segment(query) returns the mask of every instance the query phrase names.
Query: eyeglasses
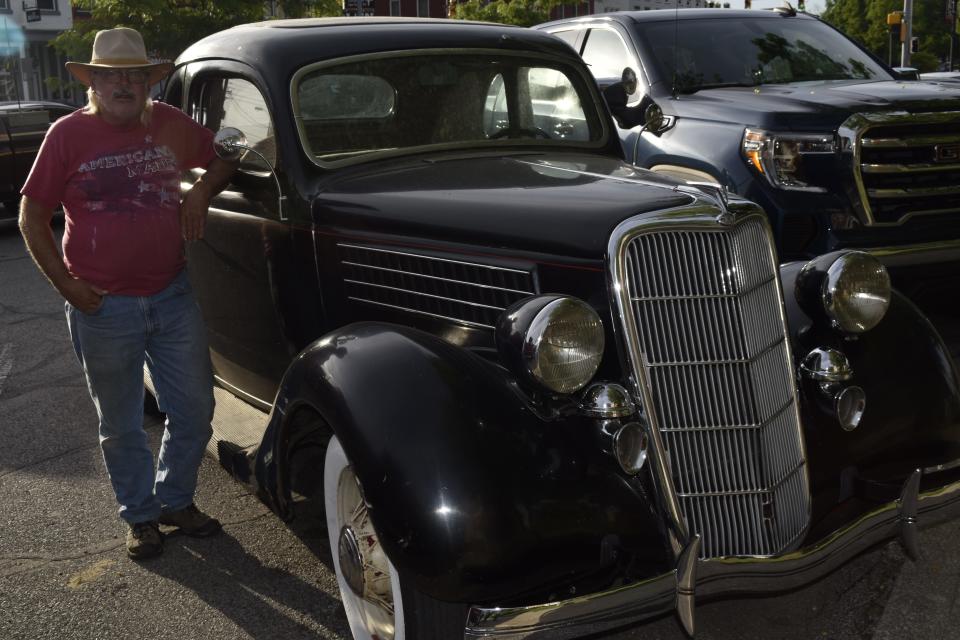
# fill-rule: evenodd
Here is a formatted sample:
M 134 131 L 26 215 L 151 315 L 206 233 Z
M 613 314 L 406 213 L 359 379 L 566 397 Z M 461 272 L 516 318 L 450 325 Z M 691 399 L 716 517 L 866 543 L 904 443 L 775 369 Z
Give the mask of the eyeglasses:
M 109 69 L 107 70 L 98 70 L 94 72 L 95 76 L 110 84 L 118 84 L 125 79 L 128 84 L 141 84 L 146 82 L 149 77 L 148 71 L 144 69 Z

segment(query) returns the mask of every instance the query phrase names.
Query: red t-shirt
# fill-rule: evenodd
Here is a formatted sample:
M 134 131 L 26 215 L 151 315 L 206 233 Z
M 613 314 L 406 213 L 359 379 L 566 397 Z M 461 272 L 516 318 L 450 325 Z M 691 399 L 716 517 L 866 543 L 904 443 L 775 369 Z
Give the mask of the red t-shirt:
M 63 248 L 66 266 L 72 274 L 114 294 L 143 296 L 155 294 L 166 287 L 185 265 L 179 215 L 181 172 L 191 168 L 206 167 L 215 156 L 212 143 L 213 133 L 171 106 L 155 102 L 150 126 L 117 127 L 81 110 L 59 119 L 49 130 L 21 193 L 51 208 L 62 203 L 66 219 Z

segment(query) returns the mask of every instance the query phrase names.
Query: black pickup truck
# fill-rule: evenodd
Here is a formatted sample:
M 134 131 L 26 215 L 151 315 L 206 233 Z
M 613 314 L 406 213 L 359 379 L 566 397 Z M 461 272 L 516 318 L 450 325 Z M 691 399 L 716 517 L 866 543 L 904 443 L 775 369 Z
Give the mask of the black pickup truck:
M 60 117 L 73 111 L 76 107 L 54 102 L 12 102 L 0 102 L 0 205 L 0 218 L 16 216 L 20 196 L 19 192 L 29 172 L 47 130 L 52 123 Z
M 762 206 L 770 219 L 781 260 L 799 260 L 842 248 L 858 248 L 874 254 L 886 264 L 897 288 L 925 310 L 960 354 L 960 334 L 955 323 L 960 251 L 960 83 L 906 80 L 836 29 L 812 16 L 792 10 L 689 10 L 629 11 L 550 22 L 536 27 L 563 38 L 585 59 L 612 109 L 626 158 L 636 165 L 690 181 L 718 183 Z

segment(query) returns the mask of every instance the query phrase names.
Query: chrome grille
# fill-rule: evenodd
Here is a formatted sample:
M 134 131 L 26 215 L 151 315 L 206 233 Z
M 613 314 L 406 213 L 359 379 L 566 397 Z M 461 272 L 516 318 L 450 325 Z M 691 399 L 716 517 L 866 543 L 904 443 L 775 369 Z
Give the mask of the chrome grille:
M 502 311 L 515 302 L 537 292 L 533 270 L 477 263 L 399 250 L 339 243 L 338 250 L 347 296 L 351 301 L 492 329 Z
M 930 113 L 859 114 L 848 121 L 850 139 L 856 149 L 854 170 L 859 193 L 868 224 L 898 224 L 915 215 L 960 212 L 960 112 Z
M 713 222 L 656 225 L 651 231 L 636 230 L 633 238 L 621 245 L 625 254 L 617 263 L 626 272 L 618 275 L 630 300 L 620 306 L 636 330 L 634 346 L 644 363 L 634 372 L 639 380 L 648 382 L 679 505 L 689 529 L 702 535 L 702 558 L 737 555 L 771 555 L 787 549 L 801 537 L 809 522 L 809 491 L 776 264 L 765 221 L 752 215 L 730 229 Z

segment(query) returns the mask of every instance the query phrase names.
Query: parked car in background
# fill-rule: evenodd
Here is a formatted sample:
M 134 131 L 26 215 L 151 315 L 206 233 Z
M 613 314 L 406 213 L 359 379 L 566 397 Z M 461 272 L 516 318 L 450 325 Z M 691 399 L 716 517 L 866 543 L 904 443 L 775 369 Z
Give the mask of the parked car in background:
M 55 120 L 75 110 L 73 106 L 49 101 L 34 102 L 2 101 L 0 105 L 0 206 L 0 218 L 18 215 L 19 192 L 24 183 L 48 128 Z
M 337 581 L 354 638 L 550 638 L 592 634 L 674 610 L 692 633 L 696 599 L 791 589 L 818 578 L 872 545 L 898 535 L 911 553 L 917 553 L 916 527 L 954 516 L 960 507 L 960 378 L 942 342 L 921 312 L 892 288 L 883 264 L 864 252 L 836 251 L 805 262 L 779 263 L 767 218 L 758 206 L 710 186 L 697 188 L 626 163 L 609 113 L 588 69 L 566 44 L 544 32 L 492 24 L 433 20 L 356 18 L 268 22 L 238 27 L 205 38 L 179 56 L 164 99 L 217 133 L 219 153 L 240 159 L 240 170 L 211 206 L 205 238 L 187 249 L 191 279 L 206 321 L 218 387 L 211 453 L 284 519 L 294 515 L 294 501 L 314 497 L 323 503 Z
M 960 84 L 906 81 L 836 29 L 814 17 L 789 10 L 687 10 L 629 11 L 561 20 L 535 27 L 563 38 L 585 59 L 612 107 L 626 157 L 636 165 L 692 181 L 716 182 L 762 206 L 769 216 L 781 259 L 803 259 L 842 248 L 866 249 L 886 262 L 896 285 L 934 319 L 960 358 L 960 313 L 955 292 L 960 291 Z

